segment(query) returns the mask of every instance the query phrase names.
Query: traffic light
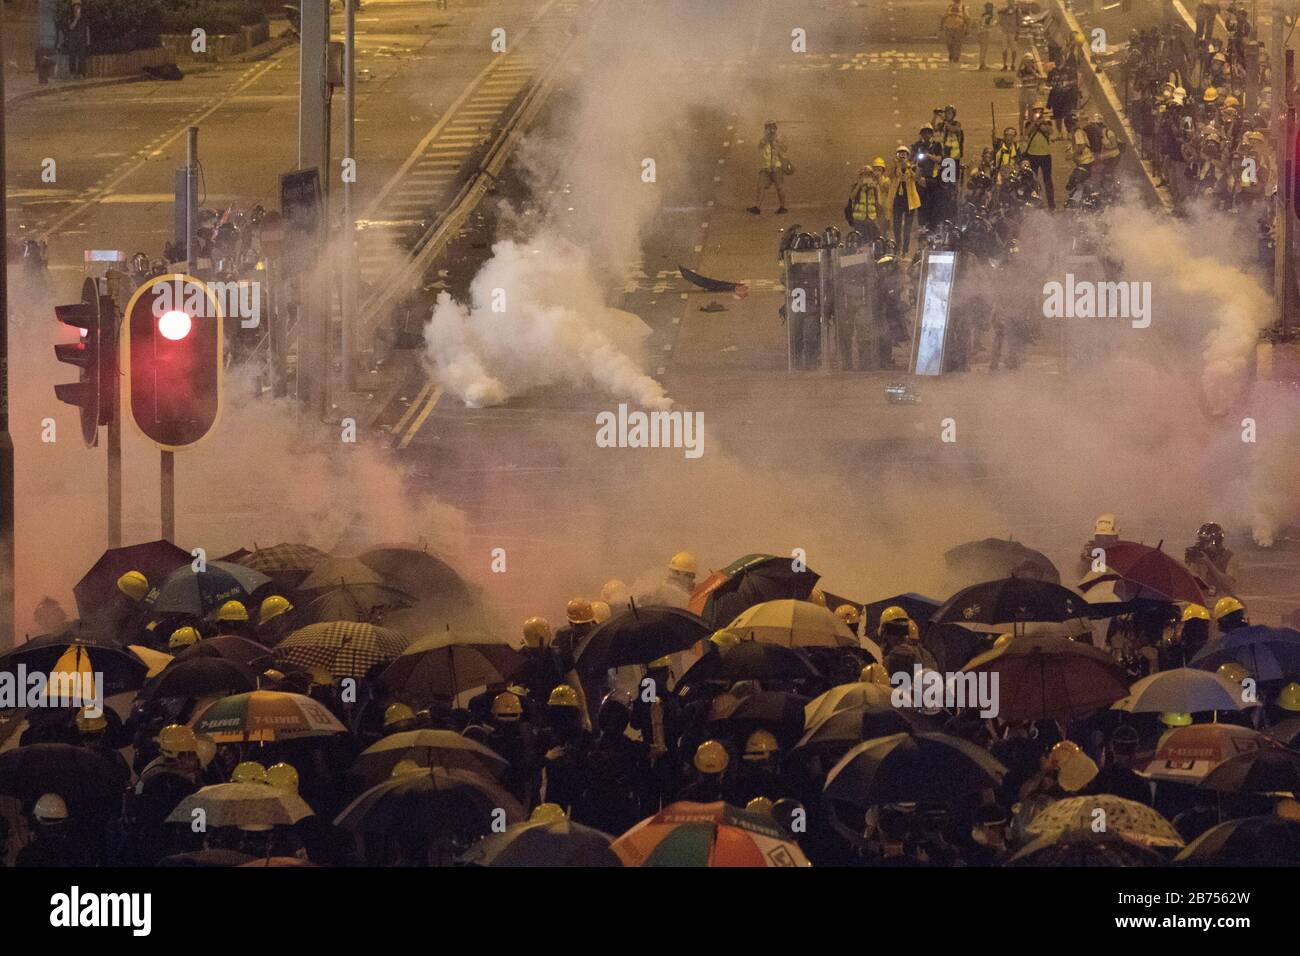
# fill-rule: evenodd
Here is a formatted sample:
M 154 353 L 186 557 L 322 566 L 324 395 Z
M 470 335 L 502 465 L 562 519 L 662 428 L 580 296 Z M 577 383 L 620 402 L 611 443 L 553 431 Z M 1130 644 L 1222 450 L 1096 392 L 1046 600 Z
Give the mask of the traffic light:
M 163 449 L 173 451 L 195 444 L 213 428 L 221 412 L 223 359 L 223 319 L 217 298 L 203 281 L 180 273 L 151 278 L 134 293 L 126 309 L 126 328 L 123 333 L 121 361 L 127 385 L 131 418 L 140 430 Z
M 110 424 L 116 411 L 117 391 L 116 335 L 117 329 L 115 306 L 110 296 L 100 294 L 98 281 L 88 277 L 83 284 L 82 301 L 75 304 L 55 306 L 55 314 L 58 321 L 79 330 L 80 340 L 75 343 L 54 345 L 57 360 L 76 366 L 80 373 L 78 382 L 54 385 L 57 399 L 80 408 L 82 435 L 88 447 L 97 445 L 98 425 Z

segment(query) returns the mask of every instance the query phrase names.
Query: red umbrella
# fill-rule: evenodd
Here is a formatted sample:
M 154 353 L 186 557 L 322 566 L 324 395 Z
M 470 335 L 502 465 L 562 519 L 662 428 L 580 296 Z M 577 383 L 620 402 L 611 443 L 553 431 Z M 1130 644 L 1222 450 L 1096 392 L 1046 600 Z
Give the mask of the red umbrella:
M 1184 601 L 1202 605 L 1206 605 L 1206 598 L 1198 581 L 1180 561 L 1161 550 L 1160 545 L 1154 547 L 1133 542 L 1122 541 L 1104 547 L 1104 560 L 1107 568 L 1127 580 L 1172 601 Z

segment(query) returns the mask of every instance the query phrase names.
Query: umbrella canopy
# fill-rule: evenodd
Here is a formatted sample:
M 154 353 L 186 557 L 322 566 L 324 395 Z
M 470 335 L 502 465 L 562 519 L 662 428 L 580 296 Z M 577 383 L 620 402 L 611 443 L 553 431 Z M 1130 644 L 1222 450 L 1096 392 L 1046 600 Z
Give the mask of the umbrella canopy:
M 1133 683 L 1128 696 L 1115 703 L 1114 708 L 1133 713 L 1161 713 L 1166 712 L 1187 713 L 1222 710 L 1233 711 L 1256 705 L 1242 701 L 1242 687 L 1216 673 L 1184 667 L 1158 672 Z
M 1104 820 L 1106 832 L 1145 847 L 1166 847 L 1181 848 L 1185 843 L 1175 829 L 1164 817 L 1146 805 L 1105 793 L 1066 798 L 1051 803 L 1035 816 L 1026 828 L 1026 832 L 1037 837 L 1058 837 L 1064 834 L 1091 834 L 1098 821 Z
M 973 659 L 963 668 L 964 672 L 985 672 L 998 674 L 999 715 L 1003 720 L 1071 719 L 1110 705 L 1128 694 L 1126 674 L 1108 654 L 1091 646 L 1063 638 L 1022 635 Z
M 490 779 L 499 779 L 508 766 L 507 760 L 483 744 L 449 730 L 418 729 L 389 735 L 371 745 L 359 755 L 352 769 L 357 775 L 376 782 L 388 777 L 397 763 L 403 760 L 413 760 L 421 767 L 439 766 L 448 769 L 468 770 Z
M 684 673 L 678 683 L 680 687 L 692 686 L 707 681 L 720 681 L 730 683 L 746 680 L 777 680 L 821 677 L 819 673 L 800 650 L 746 640 L 723 653 L 707 652 Z
M 921 644 L 934 656 L 938 669 L 942 672 L 954 672 L 959 670 L 977 654 L 988 637 L 986 633 L 977 632 L 956 624 L 932 624 L 924 628 L 921 635 Z
M 30 803 L 49 791 L 63 796 L 72 816 L 96 818 L 120 805 L 120 792 L 116 769 L 97 752 L 81 746 L 59 743 L 41 743 L 18 747 L 0 754 L 0 792 Z
M 314 567 L 308 575 L 299 583 L 298 590 L 306 593 L 324 591 L 340 586 L 373 585 L 381 584 L 394 586 L 378 573 L 355 557 L 327 557 Z
M 1037 579 L 1059 584 L 1060 576 L 1056 567 L 1044 554 L 1013 540 L 993 538 L 968 542 L 953 548 L 945 553 L 945 563 L 952 572 L 969 584 L 1013 576 Z
M 171 663 L 174 659 L 173 655 L 141 645 L 128 645 L 128 649 L 147 666 L 146 680 L 155 677 Z
M 317 592 L 317 596 L 301 609 L 302 619 L 308 622 L 348 621 L 371 622 L 380 620 L 386 611 L 410 607 L 413 603 L 413 598 L 396 588 L 378 584 L 360 584 L 356 585 L 341 585 Z
M 726 629 L 740 637 L 788 647 L 858 647 L 859 640 L 842 619 L 825 607 L 806 601 L 790 599 L 780 599 L 757 604 L 745 610 L 729 623 Z
M 682 801 L 670 805 L 635 826 L 612 843 L 611 847 L 626 866 L 711 867 L 786 867 L 811 865 L 803 853 L 770 819 L 721 802 L 705 804 Z
M 1203 589 L 1197 580 L 1180 560 L 1162 551 L 1159 545 L 1155 547 L 1128 541 L 1119 541 L 1104 548 L 1106 568 L 1152 595 L 1171 601 L 1179 601 L 1203 605 L 1207 603 Z
M 272 659 L 271 651 L 259 643 L 237 635 L 218 635 L 210 638 L 204 638 L 180 651 L 174 658 L 178 661 L 184 661 L 200 658 L 221 658 L 243 664 L 254 669 L 259 669 L 264 665 L 269 664 Z
M 294 590 L 310 572 L 329 557 L 325 552 L 309 545 L 298 543 L 282 543 L 265 548 L 258 548 L 229 559 L 233 562 L 258 571 L 270 577 L 280 589 Z
M 193 698 L 241 693 L 258 689 L 258 674 L 246 665 L 219 657 L 196 657 L 184 661 L 174 662 L 146 684 L 140 696 L 150 699 L 173 698 Z
M 141 688 L 149 668 L 139 657 L 124 647 L 112 643 L 74 639 L 69 640 L 55 639 L 45 643 L 28 642 L 0 657 L 0 670 L 12 672 L 21 665 L 29 675 L 39 672 L 45 674 L 48 682 L 46 692 L 53 697 L 66 697 L 68 705 L 80 705 L 82 696 L 88 700 L 102 692 L 106 696 Z M 102 675 L 103 687 L 98 686 L 97 679 Z
M 205 825 L 210 828 L 245 826 L 291 826 L 314 812 L 297 793 L 260 783 L 223 783 L 204 787 L 183 799 L 167 818 L 167 822 L 189 824 L 196 820 L 195 811 L 201 811 Z
M 469 643 L 449 632 L 423 638 L 412 643 L 385 669 L 379 680 L 390 690 L 424 700 L 430 697 L 452 697 L 471 688 L 506 682 L 522 664 L 523 659 L 520 653 L 507 644 L 480 642 Z
M 1210 723 L 1174 728 L 1163 734 L 1157 744 L 1155 754 L 1142 772 L 1144 776 L 1160 781 L 1195 783 L 1200 781 L 1217 766 L 1230 758 L 1270 746 L 1269 738 L 1251 728 L 1230 724 Z
M 1279 792 L 1300 793 L 1300 754 L 1275 746 L 1268 746 L 1229 758 L 1213 769 L 1200 783 L 1202 788 L 1223 792 L 1247 792 L 1256 793 Z
M 565 819 L 557 820 L 531 820 L 511 825 L 504 832 L 489 834 L 462 856 L 461 861 L 470 865 L 500 867 L 622 867 L 622 861 L 610 848 L 612 836 Z
M 424 602 L 460 606 L 477 603 L 478 599 L 474 589 L 447 563 L 422 549 L 403 546 L 386 546 L 372 549 L 360 555 L 358 560 L 381 576 L 384 580 Z
M 1025 622 L 1067 622 L 1086 613 L 1087 603 L 1080 595 L 1058 584 L 1026 577 L 1011 577 L 976 584 L 963 589 L 951 597 L 932 617 L 933 623 L 957 623 L 976 630 L 993 628 L 1007 630 Z
M 497 784 L 474 773 L 462 770 L 452 770 L 436 767 L 393 776 L 362 793 L 338 815 L 334 823 L 351 831 L 372 832 L 391 832 L 399 829 L 410 832 L 429 832 L 446 829 L 459 829 L 463 832 L 487 834 L 500 811 L 504 811 L 505 823 L 521 822 L 525 813 L 515 798 Z
M 1249 867 L 1275 867 L 1281 865 L 1300 866 L 1300 823 L 1275 816 L 1266 815 L 1234 819 L 1223 822 L 1203 833 L 1181 851 L 1174 859 L 1176 864 Z
M 1294 748 L 1300 735 L 1300 716 L 1284 719 L 1266 728 L 1264 732 L 1269 738 L 1280 743 L 1285 746 Z
M 866 741 L 852 748 L 828 773 L 824 795 L 860 807 L 889 803 L 916 801 L 948 803 L 975 794 L 984 789 L 996 789 L 1007 771 L 1005 767 L 985 750 L 960 738 L 941 733 L 902 733 Z
M 895 606 L 903 608 L 911 619 L 923 627 L 942 605 L 942 601 L 912 592 L 896 595 L 864 605 L 862 614 L 865 634 L 875 635 L 879 627 L 879 620 L 882 612 L 888 607 Z
M 830 714 L 808 729 L 796 746 L 826 760 L 832 757 L 837 760 L 853 747 L 866 741 L 898 734 L 939 731 L 940 727 L 915 710 L 889 707 L 883 709 L 867 705 L 856 705 Z
M 738 697 L 726 692 L 713 699 L 709 717 L 711 728 L 717 733 L 742 742 L 755 730 L 764 729 L 774 734 L 783 748 L 793 745 L 804 733 L 804 707 L 808 699 L 800 695 L 774 691 L 761 691 L 742 697 Z
M 1276 680 L 1300 675 L 1300 631 L 1290 628 L 1255 625 L 1230 631 L 1219 639 L 1206 645 L 1191 661 L 1191 666 L 1207 670 L 1214 670 L 1224 663 L 1234 662 L 1242 664 L 1256 680 Z
M 323 705 L 304 695 L 275 691 L 256 690 L 223 698 L 206 708 L 193 723 L 194 732 L 208 735 L 216 743 L 247 741 L 273 741 L 345 733 L 347 728 Z
M 190 563 L 192 555 L 168 541 L 162 539 L 126 547 L 106 550 L 74 587 L 74 597 L 81 617 L 91 617 L 112 602 L 118 593 L 116 583 L 120 576 L 131 570 L 140 571 L 154 587 L 166 580 L 177 569 Z
M 365 677 L 374 668 L 394 660 L 407 648 L 408 640 L 394 631 L 371 624 L 347 621 L 315 623 L 295 631 L 277 645 L 273 653 L 275 660 L 301 667 L 325 669 L 336 679 Z
M 791 558 L 760 554 L 750 554 L 739 559 L 720 571 L 716 571 L 697 586 L 690 599 L 689 609 L 702 617 L 711 628 L 720 628 L 750 606 L 766 601 L 786 598 L 806 601 L 820 576 L 810 569 L 796 570 Z
M 835 713 L 851 708 L 866 707 L 877 712 L 892 710 L 891 689 L 867 682 L 854 682 L 835 686 L 808 702 L 805 707 L 805 727 L 814 727 Z
M 272 580 L 267 575 L 242 565 L 210 560 L 202 571 L 195 571 L 189 563 L 175 571 L 153 592 L 144 600 L 155 616 L 173 614 L 203 617 L 229 600 L 238 600 L 250 609 L 256 607 L 252 595 Z
M 576 650 L 577 669 L 584 674 L 598 674 L 608 669 L 626 665 L 645 664 L 657 658 L 685 650 L 709 636 L 711 630 L 700 617 L 688 611 L 670 607 L 647 606 L 633 608 L 618 614 L 594 628 Z
M 1037 838 L 1015 853 L 1007 862 L 1008 866 L 1132 867 L 1137 866 L 1157 866 L 1165 864 L 1165 857 L 1154 850 L 1132 842 L 1119 835 L 1062 831 Z

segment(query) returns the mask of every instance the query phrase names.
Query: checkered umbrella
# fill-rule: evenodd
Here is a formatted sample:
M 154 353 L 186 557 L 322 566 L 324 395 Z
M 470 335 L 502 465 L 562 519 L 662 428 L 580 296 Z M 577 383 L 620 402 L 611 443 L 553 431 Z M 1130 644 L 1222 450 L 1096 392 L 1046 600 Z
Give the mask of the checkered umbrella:
M 279 586 L 290 589 L 294 588 L 316 567 L 328 559 L 327 553 L 308 545 L 296 543 L 282 543 L 266 548 L 256 548 L 236 559 L 236 563 L 264 573 L 276 581 Z
M 368 623 L 345 621 L 333 621 L 309 625 L 292 633 L 274 649 L 273 655 L 277 661 L 302 667 L 326 669 L 337 679 L 348 677 L 363 677 L 377 665 L 388 663 L 398 658 L 407 647 L 409 641 L 397 632 Z
M 190 824 L 195 820 L 194 811 L 201 810 L 205 825 L 210 828 L 242 826 L 261 826 L 292 825 L 313 813 L 311 807 L 296 793 L 259 783 L 223 783 L 204 787 L 182 800 L 167 818 L 167 822 Z

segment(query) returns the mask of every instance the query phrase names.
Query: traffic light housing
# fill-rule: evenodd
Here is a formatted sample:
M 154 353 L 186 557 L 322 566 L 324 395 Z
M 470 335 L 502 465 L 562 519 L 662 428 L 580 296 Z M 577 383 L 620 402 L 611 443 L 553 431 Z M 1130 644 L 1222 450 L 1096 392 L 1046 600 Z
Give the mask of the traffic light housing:
M 77 343 L 55 344 L 54 349 L 57 360 L 75 366 L 80 370 L 78 382 L 54 385 L 55 394 L 58 400 L 80 408 L 82 435 L 88 447 L 97 445 L 98 426 L 109 424 L 116 413 L 117 401 L 117 318 L 114 302 L 109 295 L 101 295 L 97 279 L 87 278 L 83 284 L 81 301 L 74 304 L 54 306 L 57 321 L 79 329 L 80 339 Z
M 128 304 L 121 348 L 121 359 L 132 420 L 141 431 L 164 450 L 175 451 L 194 445 L 214 427 L 221 413 L 224 339 L 222 315 L 218 299 L 203 281 L 180 273 L 154 277 L 136 290 Z

